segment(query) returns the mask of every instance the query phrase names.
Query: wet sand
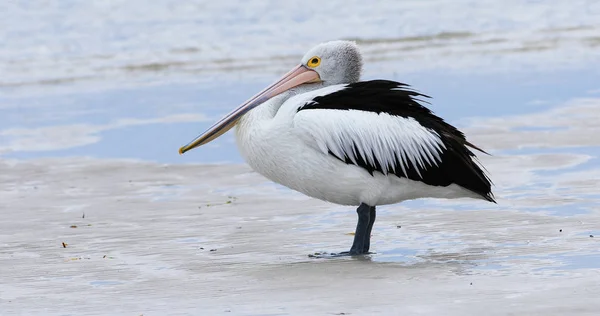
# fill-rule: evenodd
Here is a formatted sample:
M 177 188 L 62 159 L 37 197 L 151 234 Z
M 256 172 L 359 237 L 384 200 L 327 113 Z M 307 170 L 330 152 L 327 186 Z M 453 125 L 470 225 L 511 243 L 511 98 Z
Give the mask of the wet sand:
M 599 254 L 600 220 L 596 203 L 586 213 L 565 215 L 546 207 L 584 203 L 584 198 L 574 201 L 535 197 L 519 198 L 514 191 L 526 182 L 545 182 L 531 170 L 560 170 L 582 161 L 581 156 L 564 154 L 532 158 L 528 156 L 481 157 L 498 183 L 499 205 L 470 200 L 420 202 L 380 207 L 373 238 L 374 255 L 365 258 L 311 259 L 306 255 L 318 251 L 340 251 L 350 247 L 356 218 L 354 210 L 314 200 L 272 184 L 243 165 L 167 165 L 136 161 L 71 158 L 0 162 L 0 269 L 0 309 L 3 315 L 37 314 L 52 315 L 215 315 L 398 315 L 510 315 L 594 315 L 600 307 L 600 283 Z M 519 194 L 528 195 L 525 188 Z

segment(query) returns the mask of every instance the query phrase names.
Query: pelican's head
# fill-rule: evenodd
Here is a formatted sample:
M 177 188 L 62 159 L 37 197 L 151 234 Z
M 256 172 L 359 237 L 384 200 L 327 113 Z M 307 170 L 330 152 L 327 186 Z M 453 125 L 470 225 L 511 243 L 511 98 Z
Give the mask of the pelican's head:
M 299 64 L 278 80 L 248 100 L 228 114 L 191 142 L 178 150 L 182 154 L 192 149 L 208 143 L 222 135 L 234 126 L 242 115 L 273 97 L 300 85 L 318 83 L 329 85 L 355 82 L 359 80 L 362 68 L 362 58 L 359 50 L 354 42 L 344 41 L 332 41 L 317 45 L 307 52 Z
M 327 85 L 350 83 L 356 82 L 360 79 L 362 68 L 362 57 L 358 48 L 353 41 L 332 41 L 320 44 L 309 50 L 304 56 L 301 61 L 302 65 L 317 72 L 321 81 Z

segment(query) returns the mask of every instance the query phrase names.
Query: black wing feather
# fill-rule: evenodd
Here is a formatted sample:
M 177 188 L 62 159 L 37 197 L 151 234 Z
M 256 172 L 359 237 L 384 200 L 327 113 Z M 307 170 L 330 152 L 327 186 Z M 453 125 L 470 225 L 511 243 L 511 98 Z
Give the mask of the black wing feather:
M 316 97 L 297 110 L 300 111 L 315 109 L 355 110 L 387 114 L 407 118 L 412 118 L 424 127 L 435 131 L 440 137 L 446 148 L 440 154 L 441 161 L 436 165 L 427 164 L 425 169 L 419 168 L 410 163 L 404 163 L 405 173 L 401 167 L 402 161 L 396 154 L 396 161 L 395 166 L 388 166 L 387 170 L 399 176 L 437 186 L 447 186 L 454 183 L 474 192 L 480 195 L 489 201 L 495 202 L 491 189 L 492 182 L 476 161 L 476 156 L 468 147 L 485 152 L 467 141 L 463 133 L 434 114 L 427 108 L 421 104 L 419 98 L 428 98 L 430 97 L 410 89 L 408 85 L 402 83 L 386 80 L 373 80 L 348 84 L 346 88 L 327 95 Z M 377 171 L 384 173 L 384 169 L 376 159 L 373 165 L 356 150 L 356 164 L 372 174 Z M 330 151 L 329 154 L 349 164 L 353 164 L 352 160 L 347 156 L 339 157 Z

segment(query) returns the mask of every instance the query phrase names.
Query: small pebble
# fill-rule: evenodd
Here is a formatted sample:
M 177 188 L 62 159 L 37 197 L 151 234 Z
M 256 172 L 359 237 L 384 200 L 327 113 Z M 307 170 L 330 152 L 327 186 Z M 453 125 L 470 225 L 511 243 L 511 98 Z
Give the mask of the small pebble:
M 559 232 L 562 232 L 562 229 L 560 229 Z
M 399 229 L 401 228 L 401 225 L 397 225 L 396 228 Z
M 590 234 L 590 237 L 593 238 L 594 236 Z
M 210 249 L 210 252 L 214 252 L 218 250 L 216 249 Z
M 62 242 L 63 249 L 64 248 L 68 247 L 66 246 L 68 245 L 64 242 Z
M 70 228 L 77 228 L 77 225 L 71 225 Z

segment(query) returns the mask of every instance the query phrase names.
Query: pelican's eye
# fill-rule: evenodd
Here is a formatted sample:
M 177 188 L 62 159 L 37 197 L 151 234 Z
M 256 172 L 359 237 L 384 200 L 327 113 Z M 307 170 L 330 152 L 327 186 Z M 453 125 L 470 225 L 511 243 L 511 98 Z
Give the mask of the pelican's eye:
M 321 59 L 319 57 L 315 56 L 308 60 L 307 65 L 309 67 L 314 68 L 320 65 Z

